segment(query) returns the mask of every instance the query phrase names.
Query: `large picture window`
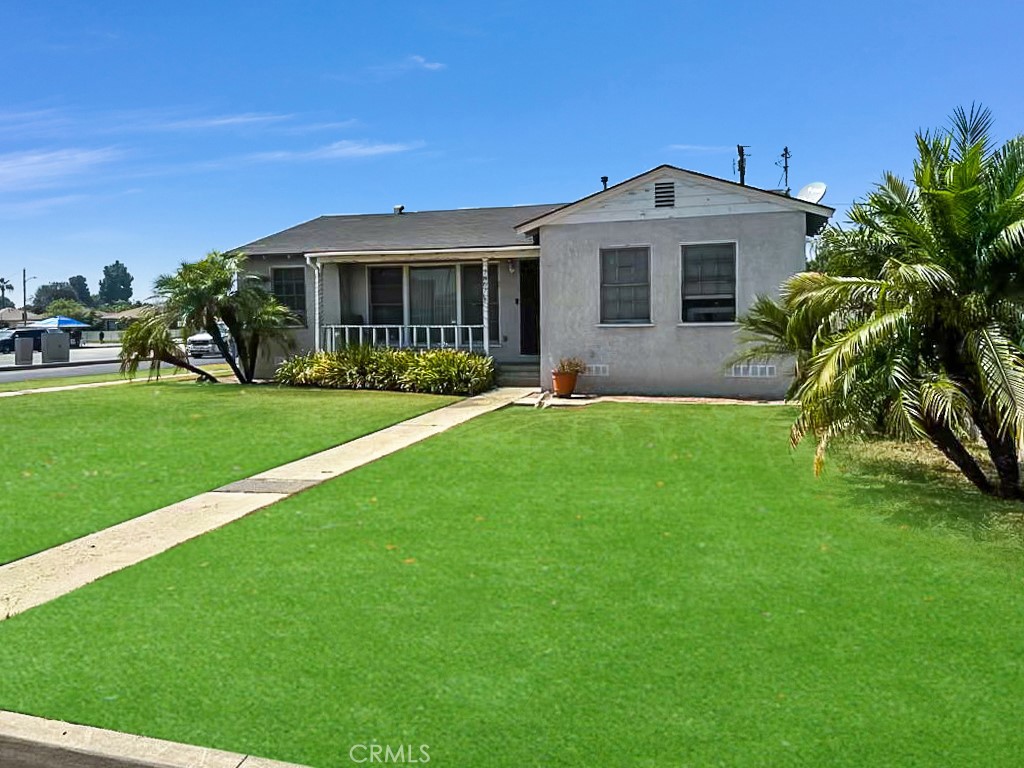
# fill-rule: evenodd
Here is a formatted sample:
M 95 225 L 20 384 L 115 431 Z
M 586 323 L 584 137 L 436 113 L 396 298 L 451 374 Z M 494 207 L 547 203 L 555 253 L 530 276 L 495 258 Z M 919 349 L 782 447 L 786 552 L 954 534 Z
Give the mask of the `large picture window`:
M 290 310 L 300 324 L 305 325 L 306 321 L 305 267 L 288 267 L 271 269 L 271 291 L 273 295 L 279 302 Z
M 452 266 L 438 266 L 436 267 L 410 267 L 409 272 L 409 298 L 410 302 L 409 317 L 411 325 L 442 326 L 457 324 L 457 315 L 456 268 Z M 445 333 L 441 328 L 428 329 L 430 344 L 442 343 Z
M 369 267 L 369 297 L 370 323 L 374 325 L 446 326 L 465 325 L 483 325 L 482 265 L 478 264 L 449 265 Z M 491 263 L 488 267 L 489 297 L 489 342 L 494 345 L 500 340 L 498 269 Z M 417 328 L 413 343 L 455 344 L 454 331 L 434 327 L 427 331 Z M 468 343 L 471 336 L 475 346 L 483 342 L 480 329 L 462 329 L 461 343 Z
M 650 251 L 645 247 L 603 249 L 600 251 L 601 265 L 600 320 L 601 324 L 646 324 L 651 322 L 650 303 Z
M 682 271 L 681 321 L 685 323 L 695 322 L 734 322 L 736 317 L 736 243 L 713 243 L 715 244 L 683 245 L 681 249 Z

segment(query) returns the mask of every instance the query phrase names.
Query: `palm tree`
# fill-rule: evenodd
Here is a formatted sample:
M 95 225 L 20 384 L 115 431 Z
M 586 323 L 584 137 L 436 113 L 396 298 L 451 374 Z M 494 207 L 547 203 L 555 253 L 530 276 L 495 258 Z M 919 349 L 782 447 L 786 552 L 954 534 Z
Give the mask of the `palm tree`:
M 175 274 L 159 276 L 154 285 L 163 303 L 162 314 L 167 325 L 176 320 L 181 322 L 187 334 L 196 329 L 208 332 L 240 383 L 253 382 L 261 341 L 273 338 L 284 338 L 284 330 L 293 319 L 291 313 L 261 286 L 265 278 L 245 273 L 245 255 L 212 251 L 198 262 L 182 263 Z M 237 359 L 221 330 L 222 320 L 238 351 Z
M 178 316 L 186 336 L 197 330 L 202 330 L 209 334 L 239 381 L 246 381 L 217 323 L 227 310 L 230 315 L 230 303 L 236 277 L 241 271 L 241 257 L 228 255 L 212 250 L 206 257 L 196 262 L 183 262 L 174 274 L 159 276 L 155 282 L 155 291 L 162 301 L 166 312 Z
M 14 285 L 6 278 L 0 276 L 0 309 L 5 308 L 7 303 L 6 292 L 14 290 Z
M 919 134 L 912 184 L 890 174 L 850 213 L 853 229 L 829 229 L 829 248 L 862 265 L 885 255 L 877 277 L 801 273 L 784 283 L 781 303 L 791 318 L 815 316 L 827 321 L 810 345 L 800 347 L 806 357 L 794 391 L 802 411 L 791 432 L 794 444 L 812 433 L 818 441 L 817 468 L 832 436 L 882 423 L 891 434 L 927 437 L 980 491 L 1006 498 L 1022 498 L 1018 456 L 1024 439 L 1024 360 L 1019 343 L 1024 336 L 1024 138 L 1016 137 L 997 150 L 990 143 L 991 115 L 985 108 L 955 111 L 950 130 Z M 968 447 L 973 429 L 981 435 L 999 480 L 994 485 Z
M 159 378 L 160 363 L 167 364 L 178 369 L 184 369 L 196 374 L 204 381 L 217 382 L 213 375 L 192 365 L 176 341 L 172 338 L 165 313 L 159 310 L 153 309 L 147 311 L 138 319 L 127 327 L 122 336 L 120 357 L 121 361 L 120 372 L 130 378 L 135 376 L 140 365 L 144 362 L 149 362 L 151 374 Z
M 768 296 L 757 296 L 751 308 L 743 315 L 737 318 L 739 328 L 738 341 L 740 345 L 734 355 L 726 361 L 726 368 L 738 363 L 755 362 L 781 358 L 792 360 L 794 367 L 793 381 L 786 395 L 786 399 L 794 399 L 800 386 L 806 378 L 806 370 L 818 340 L 827 334 L 831 319 L 813 306 L 805 306 L 797 313 L 785 303 Z

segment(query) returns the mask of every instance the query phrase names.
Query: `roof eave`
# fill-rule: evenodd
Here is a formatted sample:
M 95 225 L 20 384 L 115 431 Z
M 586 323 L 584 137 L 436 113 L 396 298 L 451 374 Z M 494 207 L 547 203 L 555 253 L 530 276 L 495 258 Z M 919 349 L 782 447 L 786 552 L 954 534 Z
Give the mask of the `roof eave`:
M 553 222 L 573 209 L 608 193 L 639 182 L 649 176 L 667 170 L 695 177 L 703 181 L 729 188 L 735 188 L 761 195 L 769 196 L 775 201 L 801 211 L 830 218 L 836 212 L 833 208 L 797 199 L 780 193 L 740 184 L 712 176 L 666 164 L 662 164 L 610 187 L 599 191 L 519 224 L 514 228 L 519 234 L 532 235 L 542 226 Z

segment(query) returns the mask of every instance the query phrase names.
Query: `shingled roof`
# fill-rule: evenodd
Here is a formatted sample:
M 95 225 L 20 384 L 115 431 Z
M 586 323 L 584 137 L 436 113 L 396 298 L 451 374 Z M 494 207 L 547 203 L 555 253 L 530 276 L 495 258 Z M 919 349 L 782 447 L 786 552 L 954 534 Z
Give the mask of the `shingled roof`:
M 332 215 L 320 217 L 234 249 L 249 255 L 292 254 L 309 254 L 333 252 L 382 252 L 420 250 L 427 251 L 458 248 L 489 248 L 530 245 L 533 239 L 516 233 L 515 226 L 561 207 L 565 204 L 536 205 L 413 212 L 395 214 Z

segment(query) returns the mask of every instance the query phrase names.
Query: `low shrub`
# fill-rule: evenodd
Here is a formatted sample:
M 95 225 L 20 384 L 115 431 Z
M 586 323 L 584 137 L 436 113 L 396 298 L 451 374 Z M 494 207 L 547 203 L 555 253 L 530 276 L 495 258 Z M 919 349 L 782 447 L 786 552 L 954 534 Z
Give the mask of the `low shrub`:
M 454 395 L 474 395 L 494 387 L 495 374 L 493 358 L 449 348 L 440 348 L 421 351 L 359 345 L 353 345 L 331 352 L 304 353 L 289 358 L 276 370 L 275 379 L 278 383 L 293 386 L 315 386 L 340 389 L 371 389 Z
M 317 384 L 313 378 L 313 373 L 320 358 L 324 357 L 325 353 L 305 353 L 296 355 L 286 360 L 278 367 L 274 379 L 279 383 L 294 386 L 312 386 Z
M 492 358 L 475 355 L 452 349 L 440 348 L 425 351 L 415 356 L 403 378 L 404 387 L 407 391 L 437 394 L 476 394 L 491 388 L 494 383 L 494 366 Z

